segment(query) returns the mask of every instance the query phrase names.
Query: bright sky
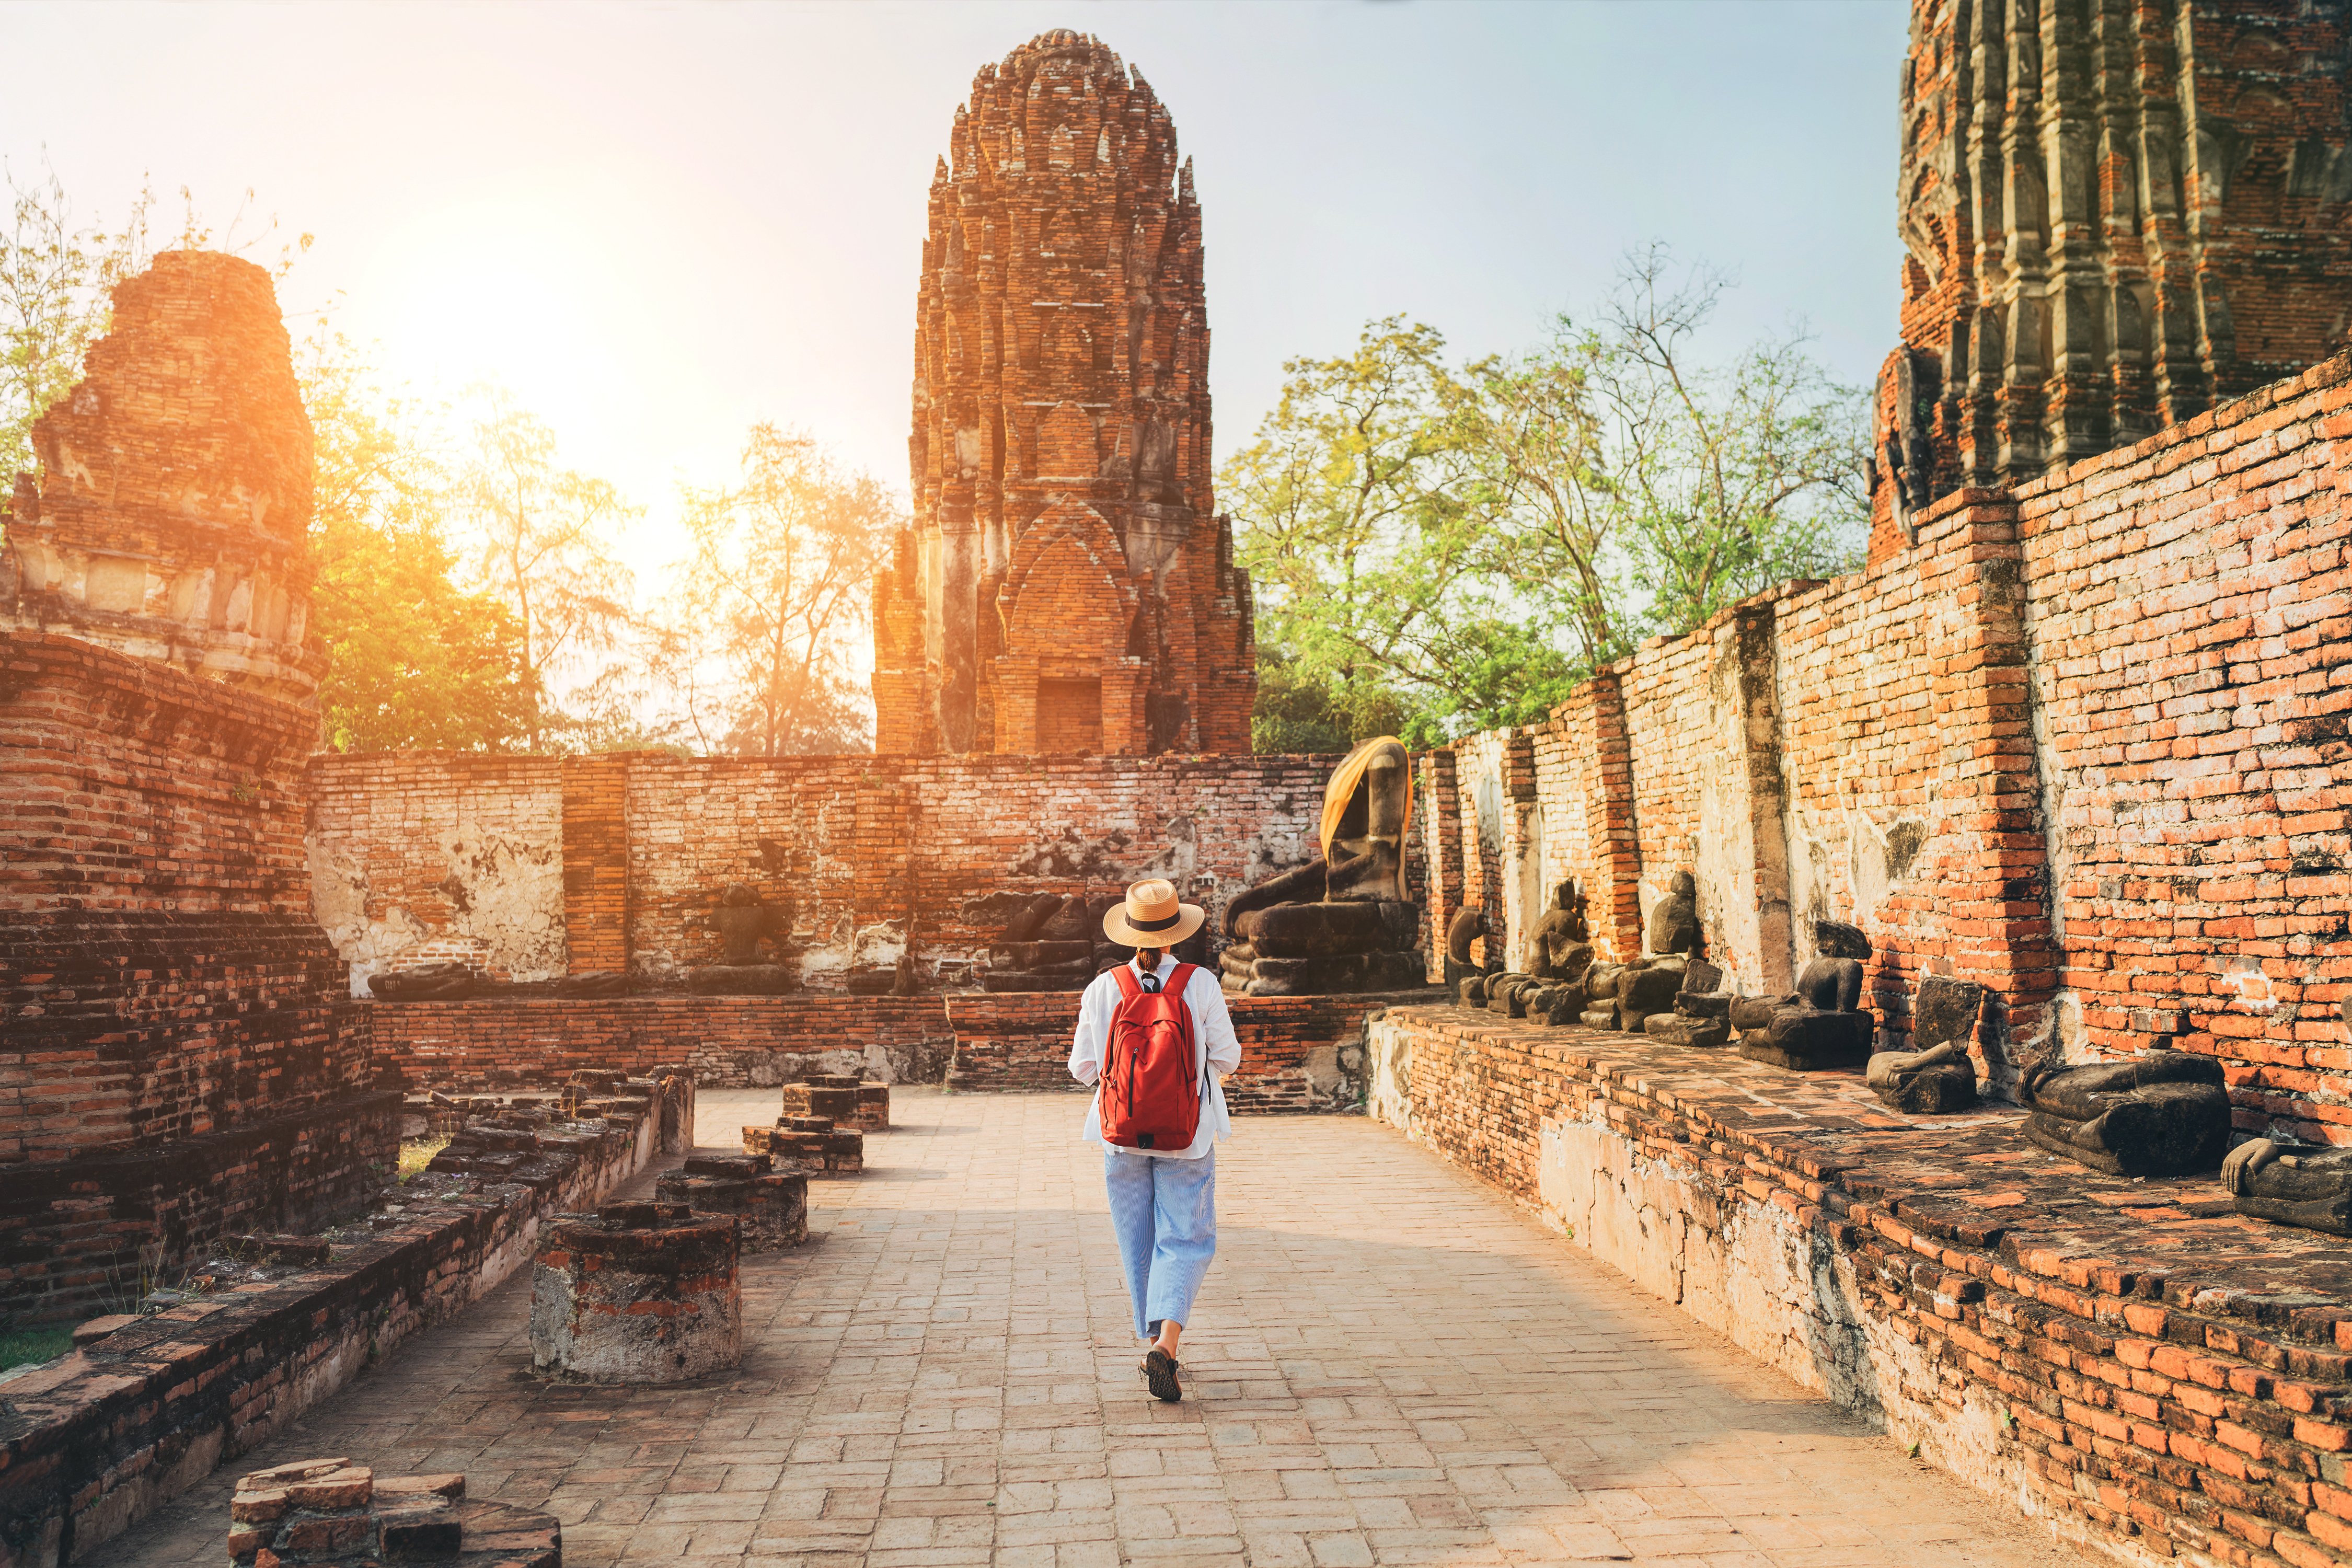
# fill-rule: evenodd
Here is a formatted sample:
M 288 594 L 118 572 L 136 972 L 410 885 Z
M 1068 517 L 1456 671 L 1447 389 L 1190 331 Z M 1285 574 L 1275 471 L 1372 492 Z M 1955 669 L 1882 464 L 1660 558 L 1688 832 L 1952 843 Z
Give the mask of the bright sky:
M 676 481 L 722 482 L 753 420 L 804 426 L 903 489 L 916 276 L 932 166 L 976 68 L 1051 26 L 1096 33 L 1145 74 L 1171 112 L 1203 201 L 1219 457 L 1242 446 L 1276 397 L 1285 357 L 1342 353 L 1370 315 L 1416 314 L 1475 353 L 1530 343 L 1558 308 L 1593 300 L 1626 247 L 1657 237 L 1739 275 L 1724 325 L 1744 339 L 1803 318 L 1837 374 L 1863 384 L 1895 339 L 1895 83 L 1908 16 L 1903 0 L 1460 5 L 1409 0 L 1264 3 L 437 5 L 0 5 L 0 148 L 21 176 L 46 154 L 86 216 L 116 217 L 145 173 L 218 218 L 255 188 L 258 210 L 319 237 L 281 290 L 291 312 L 341 298 L 340 319 L 395 378 L 431 388 L 493 375 L 556 428 L 567 463 L 612 479 L 651 510 L 627 554 L 646 565 L 671 555 Z

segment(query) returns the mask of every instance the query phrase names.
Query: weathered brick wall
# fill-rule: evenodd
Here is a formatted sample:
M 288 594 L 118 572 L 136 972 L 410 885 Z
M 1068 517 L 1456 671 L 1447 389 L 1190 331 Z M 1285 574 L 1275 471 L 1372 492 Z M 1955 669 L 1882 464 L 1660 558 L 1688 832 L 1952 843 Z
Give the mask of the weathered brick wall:
M 84 641 L 35 632 L 0 632 L 0 910 L 114 910 L 308 913 L 310 891 L 301 847 L 304 763 L 315 740 L 315 720 L 306 710 L 107 651 Z
M 415 963 L 419 943 L 434 942 L 444 956 L 467 956 L 499 977 L 530 981 L 567 972 L 566 886 L 573 872 L 564 858 L 569 759 L 395 752 L 314 759 L 310 763 L 307 841 L 316 916 L 358 983 L 394 963 Z M 581 968 L 623 967 L 624 954 L 587 949 Z M 583 900 L 592 898 L 593 871 L 583 869 Z M 593 790 L 581 792 L 583 816 L 596 797 Z M 574 850 L 584 858 L 593 853 L 593 839 Z M 617 868 L 625 858 L 615 848 L 609 858 Z M 323 773 L 336 787 L 318 787 Z
M 300 840 L 302 766 L 314 724 L 307 710 L 72 640 L 35 633 L 0 633 L 0 1165 L 56 1161 L 92 1150 L 212 1133 L 247 1121 L 321 1105 L 366 1087 L 370 1066 L 344 1016 L 334 956 L 310 921 Z
M 311 919 L 301 840 L 301 773 L 316 725 L 308 710 L 73 639 L 0 632 L 0 1315 L 41 1319 L 72 1315 L 142 1268 L 166 1269 L 206 1239 L 230 1230 L 307 1226 L 356 1205 L 383 1178 L 397 1136 L 396 1100 L 371 1091 L 374 1068 L 335 953 Z
M 1913 516 L 1916 544 L 1878 553 L 1863 574 L 1760 595 L 1683 639 L 1653 643 L 1596 679 L 1531 731 L 1466 737 L 1453 747 L 1465 899 L 1503 915 L 1520 868 L 1507 832 L 1507 754 L 1530 742 L 1546 879 L 1567 868 L 1586 878 L 1596 939 L 1637 947 L 1636 875 L 1649 900 L 1678 869 L 1695 872 L 1711 952 L 1749 994 L 1772 994 L 1809 954 L 1815 919 L 1858 922 L 1874 942 L 1866 1000 L 1899 1042 L 1918 978 L 1935 973 L 1982 982 L 1990 993 L 1977 1042 L 1980 1075 L 2006 1092 L 2025 1056 L 2052 1048 L 2076 1061 L 2171 1044 L 2223 1058 L 2242 1127 L 2352 1142 L 2352 1058 L 2329 1034 L 2352 954 L 2352 850 L 2336 797 L 2352 755 L 2343 465 L 2336 444 L 2352 430 L 2352 360 L 2341 359 L 2018 490 L 1958 490 Z
M 1654 639 L 1622 665 L 1622 700 L 1632 773 L 1639 907 L 1645 920 L 1649 907 L 1667 891 L 1666 878 L 1675 869 L 1695 868 L 1699 857 L 1698 767 L 1704 747 L 1713 740 L 1706 714 L 1712 638 L 1698 635 L 1680 639 Z
M 563 970 L 562 941 L 580 928 L 584 900 L 625 918 L 631 969 L 663 977 L 722 956 L 709 917 L 724 887 L 740 880 L 791 917 L 782 954 L 814 989 L 840 991 L 852 973 L 887 969 L 904 951 L 908 910 L 916 910 L 915 952 L 925 982 L 973 984 L 985 944 L 1003 929 L 1004 916 L 980 904 L 994 893 L 1103 892 L 1150 874 L 1170 877 L 1216 921 L 1233 893 L 1316 855 L 1321 794 L 1336 758 L 1263 756 L 681 759 L 654 754 L 593 760 L 595 769 L 534 759 L 403 753 L 312 759 L 310 858 L 320 870 L 321 909 L 340 951 L 362 973 L 400 955 L 396 942 L 462 938 L 483 942 L 492 968 L 523 978 Z M 615 967 L 616 951 L 601 938 L 593 955 L 571 954 L 570 970 Z M 574 800 L 586 789 L 597 804 L 593 846 L 572 842 L 588 812 Z M 1421 878 L 1421 835 L 1408 849 L 1408 877 Z M 615 791 L 625 832 L 610 830 Z
M 2159 440 L 2103 457 L 2019 491 L 2018 509 L 2052 906 L 2064 958 L 2056 1029 L 2066 1045 L 2109 1052 L 2137 1049 L 2159 1035 L 2226 1060 L 2242 1127 L 2277 1122 L 2302 1138 L 2352 1142 L 2352 1064 L 2335 1018 L 2352 971 L 2352 843 L 2342 807 L 2352 773 L 2352 584 L 2342 440 L 2352 436 L 2352 362 L 2340 358 L 2183 425 Z
M 2023 1142 L 2013 1110 L 1953 1123 L 1889 1116 L 1852 1075 L 1803 1075 L 1621 1036 L 1507 1022 L 1464 1008 L 1406 1008 L 1375 1018 L 1370 1031 L 1372 1110 L 1520 1202 L 1581 1247 L 1765 1362 L 1871 1420 L 1925 1460 L 2050 1522 L 2064 1539 L 2133 1560 L 2313 1567 L 2352 1560 L 2352 1492 L 2337 1483 L 2352 1439 L 2352 1296 L 2334 1238 L 2234 1217 L 2210 1178 L 2133 1182 L 2052 1159 Z

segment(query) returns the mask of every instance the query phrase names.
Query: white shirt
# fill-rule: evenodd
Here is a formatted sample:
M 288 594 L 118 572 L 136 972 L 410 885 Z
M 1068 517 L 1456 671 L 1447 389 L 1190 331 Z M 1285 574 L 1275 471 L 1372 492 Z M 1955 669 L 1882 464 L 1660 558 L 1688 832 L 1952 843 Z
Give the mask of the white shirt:
M 1116 1152 L 1193 1160 L 1207 1153 L 1213 1142 L 1228 1139 L 1231 1131 L 1221 1080 L 1238 1068 L 1242 1054 L 1215 970 L 1197 966 L 1181 994 L 1195 1025 L 1195 1071 L 1209 1068 L 1210 1089 L 1192 1143 L 1183 1150 L 1132 1150 L 1109 1143 L 1101 1133 L 1099 1088 L 1089 1110 L 1085 1131 L 1088 1140 Z M 1069 1066 L 1072 1076 L 1083 1084 L 1097 1086 L 1111 1022 L 1122 997 L 1115 970 L 1097 975 L 1083 994 Z M 1164 952 L 1155 973 L 1164 984 L 1178 964 Z M 1139 981 L 1142 972 L 1132 959 L 1126 966 Z

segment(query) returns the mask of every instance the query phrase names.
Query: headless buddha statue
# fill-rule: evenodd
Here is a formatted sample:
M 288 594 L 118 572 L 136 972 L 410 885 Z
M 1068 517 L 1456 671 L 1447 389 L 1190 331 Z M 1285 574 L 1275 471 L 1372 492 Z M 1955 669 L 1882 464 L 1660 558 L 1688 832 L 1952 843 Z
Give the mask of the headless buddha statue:
M 1253 887 L 1228 902 L 1225 932 L 1235 941 L 1221 957 L 1223 984 L 1230 991 L 1259 996 L 1404 989 L 1424 983 L 1426 961 L 1415 947 L 1420 910 L 1404 898 L 1403 851 L 1412 810 L 1410 760 L 1401 742 L 1383 737 L 1360 743 L 1340 763 L 1327 786 L 1320 825 L 1321 858 Z

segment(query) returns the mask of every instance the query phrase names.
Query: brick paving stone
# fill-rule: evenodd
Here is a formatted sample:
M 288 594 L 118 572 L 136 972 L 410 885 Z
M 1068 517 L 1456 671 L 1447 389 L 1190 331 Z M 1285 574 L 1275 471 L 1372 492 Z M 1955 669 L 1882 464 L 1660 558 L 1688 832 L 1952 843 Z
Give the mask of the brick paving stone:
M 1221 1248 L 1187 1337 L 1188 1400 L 1164 1407 L 1143 1394 L 1096 1161 L 1076 1141 L 1085 1101 L 1069 1096 L 951 1096 L 903 1089 L 858 1180 L 812 1184 L 811 1246 L 744 1259 L 745 1363 L 704 1384 L 636 1391 L 554 1386 L 528 1376 L 528 1277 L 516 1279 L 84 1562 L 164 1568 L 218 1557 L 236 1474 L 327 1450 L 388 1470 L 464 1470 L 471 1494 L 554 1510 L 571 1568 L 677 1561 L 754 1568 L 1368 1568 L 1617 1563 L 1823 1568 L 1844 1564 L 2044 1568 L 2085 1561 L 2018 1513 L 1976 1495 L 1559 1242 L 1504 1200 L 1386 1128 L 1358 1118 L 1246 1117 L 1220 1157 Z M 716 1090 L 701 1097 L 699 1142 L 718 1147 L 772 1094 Z

